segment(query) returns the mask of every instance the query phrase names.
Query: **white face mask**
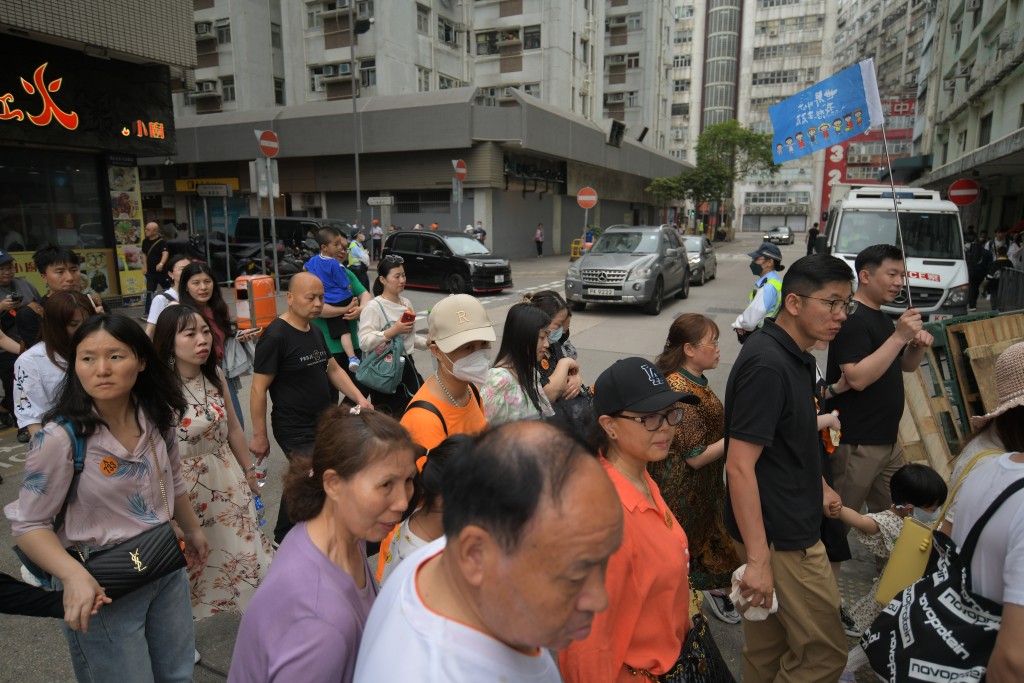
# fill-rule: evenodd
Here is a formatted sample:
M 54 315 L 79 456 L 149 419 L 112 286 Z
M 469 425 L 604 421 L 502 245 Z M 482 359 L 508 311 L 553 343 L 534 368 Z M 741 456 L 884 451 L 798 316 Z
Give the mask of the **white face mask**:
M 917 520 L 925 524 L 931 524 L 937 519 L 940 513 L 940 509 L 930 512 L 921 508 L 915 507 L 912 512 L 912 516 Z
M 491 365 L 491 359 L 488 350 L 481 349 L 453 362 L 445 353 L 444 356 L 452 365 L 450 372 L 457 379 L 478 385 L 482 385 L 486 383 Z

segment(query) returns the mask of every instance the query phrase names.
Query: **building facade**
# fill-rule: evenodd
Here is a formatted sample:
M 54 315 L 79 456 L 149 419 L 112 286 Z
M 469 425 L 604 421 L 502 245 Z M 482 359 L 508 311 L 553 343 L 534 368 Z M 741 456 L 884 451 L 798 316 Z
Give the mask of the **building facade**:
M 448 229 L 483 220 L 494 246 L 512 256 L 532 248 L 529 238 L 538 221 L 551 225 L 555 251 L 567 250 L 580 225 L 562 233 L 562 202 L 584 186 L 596 187 L 613 222 L 655 221 L 644 190 L 654 177 L 677 174 L 682 167 L 661 151 L 668 133 L 668 95 L 663 88 L 668 60 L 665 40 L 653 48 L 642 39 L 658 29 L 669 4 L 614 0 L 551 3 L 540 0 L 479 0 L 474 3 L 424 0 L 405 12 L 385 0 L 346 0 L 287 3 L 273 0 L 255 11 L 229 0 L 196 0 L 194 22 L 197 63 L 194 90 L 176 95 L 177 122 L 189 141 L 164 172 L 175 176 L 174 188 L 160 201 L 173 203 L 179 222 L 188 223 L 193 232 L 231 232 L 237 217 L 258 210 L 246 162 L 257 158 L 255 129 L 273 129 L 282 135 L 279 167 L 282 196 L 275 204 L 277 214 L 323 216 L 363 223 L 372 218 L 398 226 L 437 222 Z M 635 117 L 604 109 L 605 50 L 620 34 L 605 18 L 612 5 L 625 26 L 620 54 L 643 53 L 643 67 L 623 75 L 621 86 L 642 90 L 645 107 L 633 106 Z M 600 147 L 584 154 L 574 143 L 535 146 L 539 116 L 566 135 L 591 140 L 600 132 Z M 229 185 L 233 196 L 211 203 L 196 195 L 197 184 Z M 460 203 L 452 185 L 452 161 L 462 157 L 470 168 Z M 366 205 L 368 196 L 391 198 L 380 209 Z M 472 137 L 447 135 L 447 128 L 474 131 Z M 285 126 L 297 116 L 305 123 L 299 128 Z M 211 141 L 206 131 L 217 130 L 220 137 Z

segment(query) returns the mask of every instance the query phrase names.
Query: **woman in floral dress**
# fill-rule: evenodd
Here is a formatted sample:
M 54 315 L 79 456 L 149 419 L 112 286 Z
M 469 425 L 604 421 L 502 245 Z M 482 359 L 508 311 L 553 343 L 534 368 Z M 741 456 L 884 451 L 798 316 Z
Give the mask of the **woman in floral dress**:
M 648 471 L 659 487 L 666 502 L 686 532 L 690 549 L 690 580 L 692 588 L 705 591 L 705 602 L 716 617 L 727 623 L 739 623 L 739 616 L 728 597 L 732 573 L 740 563 L 724 526 L 722 511 L 727 502 L 724 481 L 724 410 L 721 402 L 711 389 L 704 372 L 717 367 L 719 360 L 719 329 L 713 321 L 699 314 L 689 313 L 678 316 L 671 326 L 664 349 L 655 361 L 673 390 L 692 393 L 701 399 L 697 405 L 684 407 L 685 417 L 676 428 L 668 459 L 648 464 Z
M 179 423 L 178 434 L 182 471 L 192 504 L 208 539 L 211 552 L 206 565 L 189 573 L 193 617 L 198 620 L 220 612 L 242 613 L 268 569 L 273 553 L 270 543 L 258 526 L 253 497 L 258 491 L 255 475 L 242 430 L 230 401 L 225 404 L 226 385 L 214 359 L 211 330 L 204 317 L 188 305 L 169 306 L 158 318 L 155 333 L 158 357 L 173 367 L 182 383 L 182 392 L 188 406 Z

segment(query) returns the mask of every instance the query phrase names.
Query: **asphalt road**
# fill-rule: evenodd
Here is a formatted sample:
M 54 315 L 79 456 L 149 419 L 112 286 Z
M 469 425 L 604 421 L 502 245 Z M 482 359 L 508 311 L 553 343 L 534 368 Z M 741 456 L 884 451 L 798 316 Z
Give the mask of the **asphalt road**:
M 723 398 L 728 375 L 740 347 L 728 327 L 745 306 L 752 282 L 746 254 L 759 244 L 760 235 L 740 235 L 736 242 L 718 245 L 718 278 L 703 287 L 692 287 L 688 300 L 667 299 L 660 316 L 649 316 L 634 308 L 589 305 L 585 311 L 573 314 L 570 336 L 579 353 L 584 380 L 591 382 L 616 359 L 632 354 L 653 358 L 661 349 L 672 318 L 683 312 L 700 312 L 713 318 L 722 330 L 720 367 L 708 374 L 712 389 Z M 64 639 L 57 621 L 0 615 L 0 683 L 60 683 L 74 680 Z M 551 288 L 561 291 L 568 260 L 562 255 L 512 262 L 514 290 L 482 298 L 500 338 L 508 307 L 519 301 L 525 292 Z M 201 682 L 224 681 L 234 645 L 239 617 L 223 613 L 197 623 L 197 646 L 203 658 L 193 680 Z M 0 474 L 6 479 L 0 487 L 0 503 L 5 505 L 15 499 L 23 470 L 25 445 L 17 443 L 14 430 L 0 431 Z M 867 591 L 874 572 L 873 563 L 856 541 L 851 542 L 856 557 L 844 569 L 841 585 L 845 600 L 853 602 Z M 719 645 L 739 681 L 742 630 L 740 625 L 726 625 L 711 617 L 712 630 Z M 268 482 L 264 490 L 268 533 L 278 513 L 284 457 L 273 444 Z M 17 576 L 19 566 L 11 549 L 13 542 L 8 523 L 0 523 L 0 570 Z M 417 326 L 426 329 L 426 311 L 444 295 L 434 292 L 409 289 L 406 293 L 421 316 Z M 805 253 L 798 236 L 798 244 L 781 248 L 788 264 Z M 424 352 L 416 351 L 415 360 L 422 375 L 430 372 L 431 358 Z M 248 381 L 240 394 L 244 412 L 248 415 Z

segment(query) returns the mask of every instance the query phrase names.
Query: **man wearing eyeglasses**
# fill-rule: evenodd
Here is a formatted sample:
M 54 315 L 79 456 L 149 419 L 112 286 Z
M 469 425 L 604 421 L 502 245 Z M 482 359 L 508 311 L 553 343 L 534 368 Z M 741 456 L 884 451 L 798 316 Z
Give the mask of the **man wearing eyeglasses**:
M 843 260 L 819 253 L 792 263 L 782 284 L 780 312 L 776 320 L 767 320 L 760 332 L 751 336 L 740 352 L 727 383 L 725 409 L 725 430 L 729 504 L 725 509 L 725 525 L 745 566 L 737 609 L 742 612 L 751 607 L 775 611 L 762 620 L 743 619 L 744 636 L 743 669 L 746 683 L 774 681 L 837 681 L 844 668 L 848 650 L 839 615 L 840 597 L 820 535 L 823 512 L 839 499 L 825 482 L 819 451 L 814 400 L 815 359 L 804 351 L 819 341 L 830 341 L 839 331 L 851 307 L 853 273 Z
M 870 513 L 888 509 L 891 503 L 889 484 L 892 474 L 905 463 L 897 437 L 904 406 L 903 372 L 914 372 L 934 339 L 923 327 L 922 317 L 915 308 L 906 310 L 895 323 L 880 307 L 897 299 L 905 283 L 903 252 L 895 245 L 881 244 L 868 247 L 858 254 L 855 262 L 858 284 L 855 300 L 859 305 L 844 324 L 829 349 L 826 381 L 832 384 L 844 375 L 852 390 L 828 400 L 828 410 L 839 410 L 842 421 L 842 439 L 833 456 L 832 465 L 836 488 L 845 506 L 859 511 L 865 502 Z

